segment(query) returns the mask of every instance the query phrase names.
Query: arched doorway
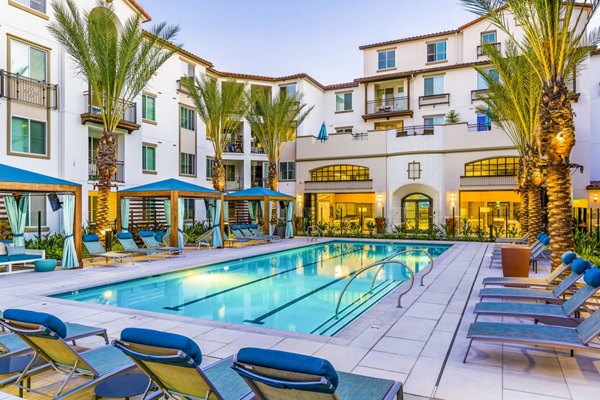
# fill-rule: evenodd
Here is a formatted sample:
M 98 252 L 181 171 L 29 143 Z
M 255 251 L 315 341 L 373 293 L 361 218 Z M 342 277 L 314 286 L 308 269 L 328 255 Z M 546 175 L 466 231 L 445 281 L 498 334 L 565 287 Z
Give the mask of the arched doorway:
M 433 219 L 433 202 L 431 197 L 421 193 L 413 193 L 406 196 L 402 199 L 402 219 L 404 227 L 409 230 L 413 230 L 426 231 L 430 229 Z

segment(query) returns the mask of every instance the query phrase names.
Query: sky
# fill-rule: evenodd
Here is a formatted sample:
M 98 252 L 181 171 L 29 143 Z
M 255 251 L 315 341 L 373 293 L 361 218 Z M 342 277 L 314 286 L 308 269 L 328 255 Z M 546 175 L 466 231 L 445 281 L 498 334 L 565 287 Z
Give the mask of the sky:
M 213 63 L 218 70 L 232 72 L 272 76 L 284 76 L 302 72 L 307 73 L 323 84 L 344 83 L 362 76 L 363 64 L 362 52 L 358 49 L 360 45 L 453 29 L 477 17 L 464 9 L 457 0 L 290 0 L 137 0 L 153 17 L 151 24 L 164 21 L 179 25 L 181 29 L 177 42 L 182 44 L 185 49 Z

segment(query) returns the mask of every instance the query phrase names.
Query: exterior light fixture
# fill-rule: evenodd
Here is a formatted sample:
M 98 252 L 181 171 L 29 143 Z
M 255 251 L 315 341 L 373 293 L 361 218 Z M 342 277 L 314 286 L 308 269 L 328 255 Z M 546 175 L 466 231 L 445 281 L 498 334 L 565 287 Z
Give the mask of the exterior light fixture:
M 598 196 L 599 198 L 598 194 L 594 194 L 593 196 L 593 200 L 594 202 L 598 202 Z

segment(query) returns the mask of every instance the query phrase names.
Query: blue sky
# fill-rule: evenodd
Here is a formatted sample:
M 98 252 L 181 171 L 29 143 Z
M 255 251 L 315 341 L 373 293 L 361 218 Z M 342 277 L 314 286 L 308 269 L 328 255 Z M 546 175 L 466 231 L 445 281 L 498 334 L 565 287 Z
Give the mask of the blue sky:
M 214 63 L 217 70 L 273 76 L 282 76 L 302 72 L 306 72 L 324 84 L 347 82 L 362 75 L 362 52 L 358 49 L 359 45 L 457 28 L 477 16 L 464 10 L 457 0 L 300 0 L 224 0 L 218 1 L 196 0 L 137 0 L 151 14 L 155 22 L 164 21 L 181 25 L 179 42 L 184 44 L 184 48 Z

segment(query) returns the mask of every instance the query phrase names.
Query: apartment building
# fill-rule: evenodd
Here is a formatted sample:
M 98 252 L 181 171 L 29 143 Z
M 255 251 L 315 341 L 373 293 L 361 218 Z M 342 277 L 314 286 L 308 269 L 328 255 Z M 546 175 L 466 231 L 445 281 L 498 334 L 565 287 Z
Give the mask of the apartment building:
M 118 190 L 173 177 L 209 187 L 214 152 L 192 102 L 180 83 L 183 76 L 211 76 L 223 81 L 234 79 L 249 91 L 303 93 L 305 102 L 315 108 L 298 128 L 296 141 L 285 145 L 280 162 L 280 191 L 297 196 L 297 214 L 322 222 L 338 224 L 344 221 L 360 223 L 364 229 L 375 217 L 384 216 L 389 224 L 424 230 L 452 216 L 462 216 L 480 226 L 518 227 L 519 198 L 514 194 L 517 154 L 507 136 L 476 111 L 487 88 L 472 66 L 479 65 L 494 73 L 482 51 L 483 43 L 493 43 L 501 50 L 507 39 L 479 18 L 455 30 L 360 46 L 364 56 L 364 74 L 352 82 L 326 86 L 304 73 L 280 78 L 221 71 L 210 62 L 181 48 L 167 61 L 127 111 L 118 127 L 117 172 L 114 179 L 113 213 Z M 7 51 L 0 51 L 0 127 L 0 162 L 81 183 L 84 191 L 84 223 L 93 223 L 97 204 L 95 156 L 102 127 L 96 106 L 82 77 L 75 76 L 72 62 L 46 28 L 52 17 L 48 0 L 0 0 L 0 41 Z M 577 144 L 572 161 L 585 166 L 583 174 L 574 174 L 574 195 L 579 204 L 593 204 L 600 189 L 600 167 L 591 164 L 591 153 L 600 149 L 600 139 L 590 131 L 597 117 L 590 111 L 600 102 L 595 71 L 600 71 L 599 57 L 594 53 L 574 85 L 574 106 L 577 116 Z M 263 184 L 268 174 L 267 159 L 246 121 L 242 123 L 225 149 L 226 190 L 233 191 Z M 32 198 L 28 226 L 30 231 L 60 229 L 60 217 L 52 212 L 44 197 Z M 147 21 L 151 17 L 133 0 L 112 1 L 121 20 L 141 11 Z M 184 207 L 187 220 L 204 220 L 204 203 L 188 200 Z M 446 124 L 446 115 L 453 109 L 458 115 L 458 123 Z M 327 124 L 328 140 L 316 139 L 322 124 Z M 96 6 L 94 0 L 81 0 L 77 5 L 90 9 Z

